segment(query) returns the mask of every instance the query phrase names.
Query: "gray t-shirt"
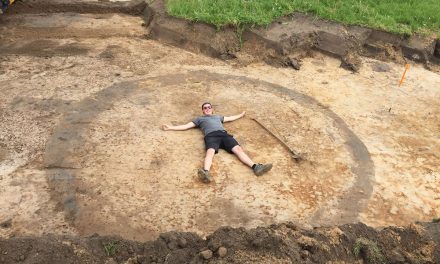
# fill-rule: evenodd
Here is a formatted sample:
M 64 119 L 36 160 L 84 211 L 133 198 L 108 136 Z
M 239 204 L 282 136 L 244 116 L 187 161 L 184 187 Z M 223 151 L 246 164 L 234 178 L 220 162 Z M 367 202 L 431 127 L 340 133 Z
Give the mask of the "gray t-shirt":
M 225 130 L 222 124 L 224 121 L 224 116 L 216 115 L 206 115 L 204 116 L 200 116 L 196 118 L 192 121 L 196 126 L 201 128 L 205 136 L 210 133 L 216 131 L 221 131 Z

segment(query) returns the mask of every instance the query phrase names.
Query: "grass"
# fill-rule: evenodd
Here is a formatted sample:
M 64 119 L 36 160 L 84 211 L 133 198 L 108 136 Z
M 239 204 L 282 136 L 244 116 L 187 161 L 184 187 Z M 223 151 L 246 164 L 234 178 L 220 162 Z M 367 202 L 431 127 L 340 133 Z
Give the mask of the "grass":
M 109 256 L 113 256 L 115 254 L 117 247 L 117 243 L 113 242 L 111 242 L 104 245 L 104 249 L 108 257 Z
M 401 34 L 419 33 L 425 35 L 435 35 L 440 38 L 440 5 L 438 0 L 395 0 L 391 1 L 381 0 L 166 0 L 166 7 L 169 14 L 194 21 L 205 22 L 221 27 L 227 25 L 245 25 L 249 26 L 256 25 L 262 26 L 267 25 L 279 17 L 297 11 L 306 12 L 326 19 L 340 22 L 351 25 L 360 25 Z
M 363 259 L 369 264 L 379 264 L 386 263 L 385 259 L 380 249 L 376 243 L 372 241 L 365 238 L 360 238 L 356 240 L 356 241 L 353 248 L 353 254 L 357 257 L 362 256 Z

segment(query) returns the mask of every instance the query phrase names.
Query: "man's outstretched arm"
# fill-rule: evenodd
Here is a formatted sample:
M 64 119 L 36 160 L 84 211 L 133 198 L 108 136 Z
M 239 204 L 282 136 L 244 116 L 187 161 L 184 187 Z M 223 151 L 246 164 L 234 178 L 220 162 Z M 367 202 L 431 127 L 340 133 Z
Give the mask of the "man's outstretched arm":
M 236 120 L 244 116 L 245 114 L 245 112 L 241 112 L 243 113 L 237 115 L 231 116 L 226 117 L 225 115 L 224 119 L 224 122 L 228 122 Z
M 196 127 L 196 126 L 193 122 L 189 122 L 189 123 L 182 125 L 175 126 L 171 125 L 165 124 L 162 125 L 162 129 L 166 131 L 171 130 L 176 131 L 180 131 L 185 130 Z

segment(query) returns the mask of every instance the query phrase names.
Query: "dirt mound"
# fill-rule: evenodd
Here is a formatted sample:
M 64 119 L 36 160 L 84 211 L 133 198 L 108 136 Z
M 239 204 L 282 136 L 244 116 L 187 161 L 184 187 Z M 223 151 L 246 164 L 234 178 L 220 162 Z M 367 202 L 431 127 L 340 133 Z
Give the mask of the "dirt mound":
M 330 263 L 439 263 L 440 259 L 440 223 L 434 223 L 414 224 L 404 228 L 394 227 L 379 231 L 360 223 L 328 228 L 316 228 L 312 230 L 300 229 L 291 223 L 287 223 L 248 230 L 241 228 L 222 227 L 204 239 L 193 233 L 171 232 L 161 234 L 157 240 L 141 243 L 110 236 L 104 237 L 96 235 L 87 238 L 47 236 L 39 238 L 33 237 L 19 237 L 6 240 L 0 240 L 0 263 L 7 263 L 172 263 Z

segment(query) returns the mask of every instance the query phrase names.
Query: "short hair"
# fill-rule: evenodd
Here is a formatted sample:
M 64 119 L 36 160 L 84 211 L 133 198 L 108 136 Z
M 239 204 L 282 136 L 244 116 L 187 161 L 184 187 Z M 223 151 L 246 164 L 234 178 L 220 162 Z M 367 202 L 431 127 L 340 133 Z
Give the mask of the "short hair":
M 209 102 L 204 102 L 201 107 L 203 111 L 203 107 L 208 104 L 212 107 L 212 104 Z

